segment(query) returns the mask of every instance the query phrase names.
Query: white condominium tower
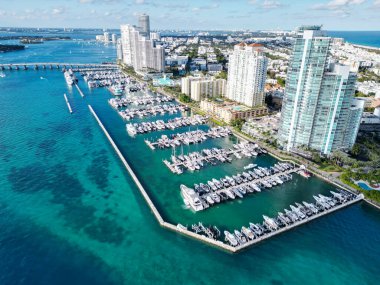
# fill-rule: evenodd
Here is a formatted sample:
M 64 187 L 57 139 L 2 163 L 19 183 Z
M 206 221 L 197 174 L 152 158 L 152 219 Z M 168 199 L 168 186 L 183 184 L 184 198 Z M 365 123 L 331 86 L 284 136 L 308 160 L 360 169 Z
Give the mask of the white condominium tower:
M 144 26 L 143 28 L 130 25 L 121 25 L 121 39 L 122 61 L 127 65 L 132 66 L 137 71 L 150 71 L 163 72 L 165 67 L 165 52 L 163 47 L 159 45 L 156 45 L 155 41 L 150 39 L 145 36 L 145 32 L 142 32 L 143 29 L 149 28 L 149 16 L 143 14 L 144 18 Z M 145 23 L 147 19 L 148 23 Z
M 149 16 L 145 14 L 143 14 L 139 16 L 138 20 L 139 26 L 141 30 L 141 34 L 147 38 L 148 40 L 150 37 L 150 25 Z
M 262 106 L 264 99 L 264 90 L 266 77 L 267 59 L 263 53 L 261 44 L 252 44 L 248 45 L 243 43 L 234 46 L 233 54 L 230 55 L 229 60 L 228 72 L 227 91 L 227 98 L 233 100 L 251 107 Z
M 322 154 L 328 155 L 333 151 L 339 149 L 346 150 L 351 148 L 355 142 L 364 105 L 364 101 L 353 100 L 355 89 L 356 74 L 350 71 L 350 67 L 329 62 L 329 50 L 332 39 L 326 36 L 319 26 L 305 26 L 298 29 L 288 69 L 285 92 L 283 102 L 280 127 L 278 137 L 278 141 L 287 151 L 294 150 L 300 147 L 305 147 L 317 150 Z

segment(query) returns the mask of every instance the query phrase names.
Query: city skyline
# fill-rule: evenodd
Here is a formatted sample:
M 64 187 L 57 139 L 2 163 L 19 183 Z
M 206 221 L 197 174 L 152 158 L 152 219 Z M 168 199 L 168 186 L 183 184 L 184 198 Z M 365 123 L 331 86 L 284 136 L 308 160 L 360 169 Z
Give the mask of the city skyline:
M 74 28 L 117 28 L 124 23 L 135 22 L 138 16 L 143 13 L 149 14 L 155 29 L 170 29 L 195 30 L 199 29 L 230 30 L 240 30 L 244 29 L 255 30 L 292 30 L 303 24 L 323 24 L 325 30 L 380 30 L 380 22 L 376 20 L 380 9 L 380 0 L 347 0 L 307 1 L 295 1 L 291 2 L 278 0 L 243 0 L 233 3 L 225 0 L 191 1 L 183 1 L 179 3 L 175 1 L 133 0 L 72 0 L 60 1 L 37 0 L 32 2 L 22 1 L 7 2 L 0 0 L 4 4 L 0 10 L 0 17 L 3 26 L 12 27 L 38 27 L 55 28 L 59 27 Z

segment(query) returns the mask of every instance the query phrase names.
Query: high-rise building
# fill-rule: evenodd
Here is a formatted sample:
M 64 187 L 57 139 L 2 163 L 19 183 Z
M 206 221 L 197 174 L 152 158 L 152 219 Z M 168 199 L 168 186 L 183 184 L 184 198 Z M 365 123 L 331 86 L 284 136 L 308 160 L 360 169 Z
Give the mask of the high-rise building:
M 114 42 L 114 45 L 117 41 L 117 35 L 116 34 L 112 34 L 111 39 L 113 44 Z
M 122 61 L 123 59 L 123 51 L 121 41 L 121 39 L 117 39 L 116 47 L 117 55 L 117 60 Z
M 225 94 L 226 84 L 226 80 L 224 79 L 217 79 L 211 78 L 213 79 L 205 79 L 197 81 L 192 81 L 191 84 L 191 99 L 195 101 L 201 101 L 201 99 L 220 96 L 224 96 Z
M 150 37 L 150 25 L 149 16 L 145 14 L 143 14 L 139 16 L 138 21 L 139 27 L 141 31 L 141 34 L 147 38 L 148 40 Z
M 201 101 L 202 99 L 220 96 L 225 96 L 226 88 L 226 79 L 216 79 L 213 77 L 199 77 L 189 76 L 181 78 L 181 92 L 191 97 L 192 100 L 197 101 Z
M 160 33 L 156 32 L 150 32 L 150 39 L 154 40 L 161 41 L 161 37 Z
M 329 51 L 332 39 L 326 36 L 319 26 L 306 26 L 298 29 L 288 69 L 278 139 L 279 143 L 288 151 L 302 147 L 306 147 L 317 150 L 322 154 L 329 154 L 336 149 L 350 149 L 355 142 L 363 109 L 363 102 L 353 101 L 355 89 L 356 74 L 350 71 L 350 66 L 330 63 Z
M 232 100 L 246 105 L 250 107 L 261 106 L 263 105 L 264 97 L 264 90 L 266 77 L 267 59 L 263 53 L 261 44 L 252 44 L 248 45 L 244 43 L 239 43 L 241 44 L 235 45 L 233 53 L 229 57 L 228 77 L 227 86 L 227 97 Z
M 156 44 L 154 40 L 151 40 L 145 36 L 145 33 L 141 32 L 141 28 L 130 25 L 121 25 L 121 42 L 122 48 L 123 62 L 127 65 L 132 66 L 137 71 L 154 71 L 163 72 L 165 68 L 165 51 L 163 47 Z M 149 16 L 145 15 L 148 22 L 148 29 L 149 27 Z
M 108 43 L 110 40 L 110 36 L 109 32 L 104 32 L 104 42 Z

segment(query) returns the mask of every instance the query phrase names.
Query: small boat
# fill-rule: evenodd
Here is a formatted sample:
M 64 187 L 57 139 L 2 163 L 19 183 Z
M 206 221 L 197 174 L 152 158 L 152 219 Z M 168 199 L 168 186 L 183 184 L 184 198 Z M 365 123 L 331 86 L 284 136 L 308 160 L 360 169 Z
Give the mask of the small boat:
M 254 233 L 250 229 L 243 226 L 242 228 L 242 232 L 245 236 L 251 240 L 253 240 L 255 237 Z
M 246 170 L 251 169 L 257 166 L 257 164 L 251 164 L 253 163 L 249 164 L 243 168 Z
M 225 239 L 233 246 L 237 246 L 238 244 L 238 242 L 235 236 L 229 232 L 228 231 L 224 231 Z

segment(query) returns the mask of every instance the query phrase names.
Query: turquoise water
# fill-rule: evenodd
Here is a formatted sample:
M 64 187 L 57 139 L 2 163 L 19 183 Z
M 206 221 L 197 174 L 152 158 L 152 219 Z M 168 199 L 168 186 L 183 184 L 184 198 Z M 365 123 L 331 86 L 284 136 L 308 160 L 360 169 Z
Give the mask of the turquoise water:
M 170 156 L 170 150 L 151 151 L 143 142 L 144 138 L 158 136 L 154 133 L 132 139 L 126 134 L 124 122 L 106 102 L 111 95 L 104 89 L 89 91 L 81 80 L 80 85 L 86 96 L 83 100 L 76 89 L 69 90 L 61 72 L 55 71 L 5 71 L 6 77 L 0 79 L 0 228 L 0 284 L 216 284 L 344 284 L 376 284 L 379 276 L 377 266 L 380 262 L 380 211 L 364 203 L 359 203 L 259 244 L 237 255 L 232 255 L 160 228 L 152 214 L 88 109 L 87 104 L 92 105 L 152 196 L 167 220 L 188 224 L 198 220 L 230 229 L 260 219 L 262 214 L 271 214 L 287 206 L 295 200 L 309 200 L 312 193 L 327 192 L 331 186 L 314 177 L 308 181 L 298 176 L 291 182 L 279 188 L 252 195 L 244 200 L 222 205 L 197 214 L 183 208 L 178 188 L 179 184 L 206 181 L 211 177 L 224 175 L 249 163 L 249 160 L 236 160 L 231 164 L 206 168 L 201 172 L 176 176 L 168 171 L 161 160 Z M 225 146 L 232 143 L 228 138 L 189 147 L 195 149 L 214 145 Z M 268 156 L 260 156 L 254 162 L 261 165 L 271 165 L 276 161 Z M 75 113 L 69 115 L 62 93 L 66 93 Z M 69 47 L 75 56 L 80 56 L 80 46 L 74 43 Z M 103 59 L 88 56 L 88 62 Z
M 364 45 L 372 47 L 376 47 L 380 48 L 380 31 L 328 31 L 328 35 L 334 37 L 342 37 L 348 42 L 353 44 Z

